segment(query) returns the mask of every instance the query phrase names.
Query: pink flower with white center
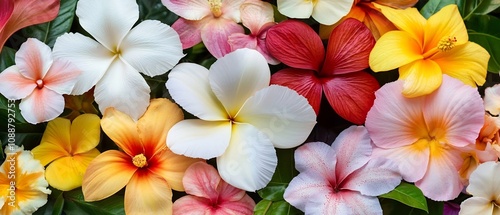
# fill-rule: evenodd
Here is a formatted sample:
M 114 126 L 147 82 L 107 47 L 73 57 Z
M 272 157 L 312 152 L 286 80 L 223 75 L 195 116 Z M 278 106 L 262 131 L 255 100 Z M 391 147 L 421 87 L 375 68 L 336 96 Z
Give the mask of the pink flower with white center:
M 179 33 L 184 50 L 193 46 L 202 41 L 208 50 L 214 57 L 219 58 L 230 52 L 231 48 L 228 42 L 228 37 L 234 33 L 244 33 L 244 28 L 236 23 L 241 22 L 240 13 L 240 7 L 246 0 L 162 0 L 162 3 L 171 11 L 181 17 L 171 26 Z
M 173 205 L 173 215 L 194 214 L 217 215 L 232 214 L 239 214 L 244 215 L 249 214 L 253 214 L 255 203 L 251 197 L 247 195 L 245 191 L 234 187 L 223 181 L 214 167 L 204 162 L 198 162 L 193 164 L 187 169 L 183 178 L 183 185 L 187 194 L 189 194 L 175 201 Z
M 389 159 L 371 157 L 372 149 L 371 140 L 365 127 L 359 126 L 351 126 L 339 134 L 331 146 L 321 142 L 306 143 L 295 151 L 295 167 L 301 173 L 291 181 L 284 194 L 284 199 L 292 205 L 308 214 L 383 214 L 377 196 L 393 190 L 401 181 L 401 176 L 398 171 L 398 166 Z
M 267 30 L 276 24 L 274 21 L 274 13 L 273 8 L 271 4 L 267 2 L 259 1 L 248 0 L 240 6 L 241 18 L 242 24 L 250 30 L 250 36 L 243 33 L 235 33 L 230 35 L 228 42 L 230 45 L 232 50 L 243 48 L 247 48 L 254 49 L 260 52 L 266 59 L 269 64 L 275 65 L 280 63 L 280 61 L 271 56 L 267 49 L 266 42 Z
M 0 75 L 0 93 L 9 99 L 14 100 L 22 99 L 19 107 L 22 115 L 27 122 L 34 124 L 51 120 L 59 116 L 64 110 L 64 101 L 63 94 L 70 94 L 80 74 L 79 70 L 69 62 L 61 59 L 53 59 L 51 49 L 45 44 L 36 39 L 29 38 L 26 42 L 22 44 L 15 56 L 15 62 L 16 64 L 4 70 Z

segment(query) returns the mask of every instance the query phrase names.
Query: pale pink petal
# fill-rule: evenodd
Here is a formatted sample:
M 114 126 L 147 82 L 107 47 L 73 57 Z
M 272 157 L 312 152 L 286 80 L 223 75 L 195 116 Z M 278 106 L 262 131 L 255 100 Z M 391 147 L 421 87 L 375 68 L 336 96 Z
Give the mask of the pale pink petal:
M 19 50 L 15 56 L 15 61 L 20 73 L 27 78 L 34 80 L 38 80 L 43 79 L 51 66 L 53 61 L 52 56 L 52 52 L 50 48 L 45 44 L 36 39 L 32 38 L 28 38 L 26 42 L 22 44 Z
M 383 158 L 375 158 L 377 159 L 372 159 L 364 166 L 350 175 L 348 177 L 343 183 L 343 189 L 347 189 L 360 192 L 362 194 L 368 196 L 376 196 L 387 193 L 392 190 L 401 183 L 402 178 L 399 172 L 398 165 L 391 160 Z M 338 167 L 342 167 L 340 164 Z
M 429 198 L 436 201 L 444 201 L 451 200 L 457 197 L 464 188 L 457 171 L 463 162 L 460 151 L 449 147 L 445 148 L 434 149 L 432 156 L 430 158 L 427 172 L 421 180 L 415 182 L 416 186 L 421 189 L 424 195 Z M 435 182 L 446 181 L 446 186 L 444 186 L 440 183 Z
M 210 68 L 210 72 L 208 76 L 212 90 L 224 107 L 230 116 L 235 117 L 239 110 L 250 96 L 254 95 L 257 91 L 269 86 L 270 78 L 270 70 L 266 60 L 261 54 L 254 50 L 248 49 L 239 49 L 216 61 Z
M 311 16 L 313 12 L 314 4 L 312 1 L 294 0 L 277 0 L 277 6 L 280 13 L 288 17 L 293 18 L 305 19 L 310 17 Z
M 234 22 L 224 19 L 215 19 L 209 21 L 205 24 L 201 30 L 201 37 L 204 44 L 210 53 L 216 58 L 220 58 L 232 51 L 228 42 L 228 38 L 231 34 L 238 33 L 244 33 L 243 27 Z
M 411 145 L 390 149 L 384 149 L 376 147 L 373 149 L 372 156 L 374 158 L 388 158 L 392 160 L 398 164 L 399 169 L 400 173 L 403 177 L 403 179 L 409 182 L 414 182 L 421 179 L 427 171 L 429 161 L 430 151 L 428 147 L 423 149 Z
M 205 23 L 208 19 L 205 19 L 201 21 L 193 21 L 187 20 L 183 18 L 179 18 L 176 22 L 173 23 L 171 27 L 177 32 L 178 32 L 180 39 L 182 43 L 182 48 L 185 49 L 191 48 L 193 46 L 201 42 L 202 41 L 201 34 L 201 30 Z
M 0 73 L 0 93 L 6 97 L 7 99 L 11 99 L 15 100 L 24 98 L 31 94 L 37 86 L 34 80 L 29 79 L 25 77 L 19 72 L 19 68 L 14 65 L 9 67 Z
M 166 141 L 168 146 L 174 153 L 184 155 L 188 157 L 210 159 L 222 155 L 226 150 L 229 144 L 231 135 L 231 123 L 228 121 L 206 121 L 194 119 L 189 119 L 177 123 L 169 130 Z
M 227 113 L 218 99 L 214 94 L 209 83 L 209 71 L 205 68 L 199 65 L 192 63 L 182 63 L 173 68 L 168 77 L 166 84 L 166 87 L 174 100 L 185 110 L 203 120 L 229 120 Z
M 102 77 L 114 59 L 114 54 L 95 41 L 78 33 L 67 33 L 57 38 L 54 47 L 54 51 L 53 53 L 55 58 L 62 58 L 71 62 L 82 71 L 74 88 L 71 94 L 78 95 L 83 94 L 93 87 Z
M 257 42 L 258 38 L 252 35 L 247 35 L 243 33 L 233 33 L 235 34 L 231 34 L 228 38 L 228 43 L 230 44 L 231 48 L 232 51 L 243 48 L 256 49 L 257 47 Z
M 331 193 L 328 195 L 317 196 L 317 198 L 311 199 L 305 210 L 307 214 L 371 214 L 382 215 L 382 209 L 380 205 L 379 201 L 376 197 L 364 196 L 357 192 L 347 191 L 341 191 L 337 193 Z
M 225 201 L 219 204 L 219 206 L 218 210 L 213 213 L 213 215 L 219 215 L 226 214 L 230 215 L 237 214 L 253 214 L 254 209 L 255 207 L 255 203 L 253 199 L 243 191 L 244 195 L 240 200 L 236 201 Z
M 217 188 L 221 180 L 216 169 L 212 166 L 204 162 L 198 162 L 193 164 L 186 169 L 185 174 L 182 180 L 183 185 L 186 193 L 190 195 L 201 197 L 212 200 L 217 200 L 218 196 L 218 192 Z
M 208 199 L 203 198 L 194 196 L 187 195 L 180 198 L 176 200 L 173 204 L 173 215 L 187 215 L 185 214 L 194 215 L 205 215 L 210 214 L 210 211 L 213 210 L 212 202 Z
M 481 97 L 477 89 L 467 85 L 456 79 L 444 75 L 442 84 L 437 90 L 426 98 L 425 105 L 423 111 L 424 117 L 430 132 L 439 135 L 443 132 L 448 144 L 459 147 L 463 147 L 469 144 L 474 143 L 484 123 L 484 108 Z
M 471 173 L 469 180 L 469 185 L 467 188 L 467 192 L 475 197 L 481 197 L 486 198 L 491 200 L 496 199 L 500 192 L 500 184 L 498 181 L 498 177 L 500 174 L 500 164 L 495 162 L 486 162 L 479 165 L 476 170 Z
M 318 0 L 314 7 L 312 12 L 312 16 L 315 20 L 324 25 L 331 25 L 336 23 L 343 17 L 349 13 L 354 2 L 353 0 Z
M 222 18 L 233 21 L 233 22 L 237 23 L 241 22 L 240 8 L 241 6 L 246 0 L 223 0 L 221 9 L 222 11 Z M 258 1 L 256 0 L 247 0 L 250 1 Z
M 481 197 L 474 197 L 476 196 L 469 198 L 464 201 L 460 204 L 460 208 L 459 215 L 474 215 L 485 214 L 483 215 L 490 214 L 496 214 L 492 212 L 499 210 L 494 210 L 495 206 L 490 199 L 488 199 Z
M 118 59 L 116 59 L 102 78 L 96 85 L 94 93 L 95 100 L 99 106 L 100 110 L 103 114 L 108 107 L 113 107 L 122 112 L 129 115 L 132 119 L 137 120 L 145 111 L 149 104 L 150 94 L 150 89 L 143 77 L 132 67 Z
M 335 179 L 335 172 L 337 160 L 336 157 L 336 152 L 332 150 L 330 146 L 322 142 L 311 142 L 303 145 L 296 149 L 294 154 L 295 162 L 295 168 L 300 172 L 307 172 L 311 171 L 316 173 L 320 175 L 325 178 L 333 180 Z
M 251 124 L 267 135 L 270 139 L 275 147 L 280 148 L 293 148 L 303 143 L 311 132 L 316 122 L 316 115 L 306 98 L 300 95 L 296 92 L 286 87 L 276 85 L 272 85 L 256 92 L 256 93 L 247 100 L 237 115 L 234 119 L 238 122 L 242 122 Z
M 139 17 L 139 9 L 135 0 L 108 0 L 104 1 L 100 0 L 83 0 L 78 2 L 76 11 L 76 15 L 78 16 L 80 24 L 85 30 L 110 51 L 117 51 L 122 40 L 125 37 L 132 27 L 137 21 Z
M 122 58 L 133 67 L 140 72 L 151 77 L 154 76 L 163 74 L 174 67 L 184 55 L 182 51 L 182 44 L 176 31 L 169 26 L 156 20 L 145 20 L 131 30 L 123 40 L 120 45 Z
M 261 132 L 251 125 L 247 124 L 234 124 L 229 146 L 223 154 L 217 158 L 217 166 L 221 177 L 228 183 L 238 188 L 248 191 L 255 191 L 264 187 L 269 183 L 277 165 L 277 159 L 276 152 L 271 142 L 264 133 Z
M 326 196 L 330 194 L 333 190 L 331 186 L 329 181 L 322 175 L 312 171 L 310 172 L 303 172 L 298 175 L 292 179 L 285 191 L 283 196 L 285 200 L 295 207 L 301 210 L 301 211 L 305 211 L 308 203 L 319 196 Z M 327 145 L 322 143 L 320 144 Z
M 64 106 L 64 99 L 62 95 L 55 92 L 45 87 L 41 89 L 35 89 L 32 94 L 22 100 L 19 106 L 21 114 L 26 121 L 32 124 L 49 121 L 56 118 L 63 112 Z
M 382 148 L 394 148 L 409 145 L 415 142 L 419 139 L 428 135 L 422 111 L 424 104 L 424 97 L 409 99 L 402 95 L 403 81 L 389 82 L 375 92 L 375 100 L 373 106 L 367 114 L 366 123 L 366 127 L 375 145 Z
M 332 148 L 336 153 L 337 161 L 337 165 L 335 171 L 337 180 L 338 178 L 338 183 L 340 183 L 353 172 L 359 169 L 363 166 L 369 161 L 372 150 L 371 140 L 365 127 L 361 126 L 351 126 L 340 133 L 332 144 Z
M 60 94 L 70 94 L 74 87 L 81 72 L 75 65 L 70 62 L 66 60 L 60 59 L 55 59 L 53 63 L 43 80 L 44 86 Z
M 252 34 L 255 35 L 259 34 L 261 28 L 268 23 L 274 22 L 274 13 L 272 5 L 270 3 L 262 1 L 248 1 L 243 3 L 240 8 L 242 24 L 249 29 Z
M 162 0 L 163 5 L 165 5 L 169 11 L 171 11 L 183 18 L 190 20 L 200 20 L 207 16 L 211 16 L 212 14 L 210 7 L 207 0 Z

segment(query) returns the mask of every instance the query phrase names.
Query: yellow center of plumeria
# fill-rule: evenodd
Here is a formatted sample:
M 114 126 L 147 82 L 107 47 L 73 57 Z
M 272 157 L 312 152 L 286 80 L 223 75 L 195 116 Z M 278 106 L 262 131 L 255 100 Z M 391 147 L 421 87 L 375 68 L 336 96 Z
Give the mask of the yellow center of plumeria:
M 133 157 L 132 161 L 135 166 L 141 168 L 148 165 L 147 163 L 147 159 L 142 153 L 140 154 L 139 154 Z
M 36 81 L 37 86 L 39 89 L 43 88 L 44 84 L 43 80 L 41 79 L 40 79 Z
M 454 48 L 457 41 L 456 37 L 451 37 L 451 36 L 449 37 L 445 37 L 440 40 L 438 44 L 438 50 L 445 52 L 450 50 Z
M 221 10 L 222 4 L 222 0 L 208 0 L 208 1 L 210 8 L 211 12 L 213 13 L 214 17 L 218 18 L 219 17 L 222 15 L 222 8 Z

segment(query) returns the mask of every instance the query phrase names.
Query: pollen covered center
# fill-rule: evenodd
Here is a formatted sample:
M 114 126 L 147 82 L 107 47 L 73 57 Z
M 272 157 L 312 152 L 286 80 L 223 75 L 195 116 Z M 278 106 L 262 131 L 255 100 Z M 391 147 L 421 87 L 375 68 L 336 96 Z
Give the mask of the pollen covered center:
M 218 18 L 219 17 L 222 15 L 222 0 L 208 0 L 208 1 L 210 8 L 211 12 L 213 13 L 214 17 Z
M 133 157 L 132 161 L 135 166 L 141 168 L 148 165 L 147 163 L 147 159 L 142 153 L 140 154 L 139 154 Z
M 445 52 L 450 50 L 454 48 L 457 41 L 456 37 L 452 37 L 450 36 L 448 37 L 444 37 L 439 41 L 438 46 L 438 50 Z

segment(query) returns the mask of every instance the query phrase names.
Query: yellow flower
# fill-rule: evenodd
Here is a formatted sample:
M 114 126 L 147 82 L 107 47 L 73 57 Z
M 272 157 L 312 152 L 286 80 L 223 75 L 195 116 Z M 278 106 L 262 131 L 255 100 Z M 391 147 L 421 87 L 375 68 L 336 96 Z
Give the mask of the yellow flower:
M 377 5 L 383 13 L 399 30 L 387 32 L 376 43 L 370 55 L 369 60 L 370 67 L 376 72 L 399 68 L 400 79 L 405 80 L 403 94 L 407 97 L 415 97 L 430 94 L 441 85 L 443 73 L 456 78 L 468 85 L 475 87 L 484 84 L 487 71 L 488 60 L 490 56 L 486 50 L 477 44 L 468 41 L 467 31 L 456 5 L 448 5 L 432 16 L 427 20 L 414 8 L 399 10 L 388 7 Z
M 5 161 L 0 167 L 0 214 L 4 215 L 17 214 L 31 214 L 39 208 L 47 203 L 47 196 L 52 192 L 48 188 L 47 190 L 48 184 L 44 177 L 44 169 L 38 160 L 34 159 L 32 154 L 28 151 L 24 151 L 22 147 L 12 146 L 6 146 L 6 152 L 7 156 Z
M 41 144 L 32 150 L 35 159 L 40 160 L 41 164 L 45 166 L 48 164 L 45 175 L 48 182 L 54 188 L 64 191 L 68 191 L 76 188 L 82 185 L 83 176 L 89 164 L 100 152 L 94 148 L 98 145 L 100 138 L 100 120 L 97 115 L 89 114 L 83 114 L 74 119 L 72 124 L 69 119 L 57 118 L 49 122 L 42 138 Z

